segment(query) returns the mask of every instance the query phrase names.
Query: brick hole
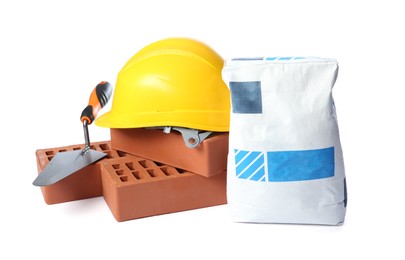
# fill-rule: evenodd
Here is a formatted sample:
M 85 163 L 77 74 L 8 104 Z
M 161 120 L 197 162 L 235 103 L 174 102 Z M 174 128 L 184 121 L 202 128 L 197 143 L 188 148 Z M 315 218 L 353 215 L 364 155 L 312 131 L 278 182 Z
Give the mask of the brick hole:
M 132 171 L 132 175 L 137 179 L 141 179 L 142 177 L 140 175 L 139 171 Z
M 60 149 L 59 152 L 66 152 L 68 150 L 64 149 Z
M 118 164 L 113 164 L 112 167 L 114 169 L 119 169 L 120 167 L 120 165 Z
M 100 150 L 107 151 L 105 150 L 110 150 L 110 147 L 106 144 L 101 144 L 98 146 L 102 149 Z
M 179 173 L 182 174 L 188 171 L 183 169 L 177 168 L 174 169 Z
M 83 149 L 80 147 L 74 147 L 73 149 L 74 151 L 81 150 Z
M 126 157 L 127 155 L 127 153 L 121 151 L 117 151 L 118 156 L 121 157 Z
M 128 180 L 128 176 L 121 176 L 120 179 L 122 182 L 127 182 Z
M 148 174 L 152 177 L 156 177 L 156 174 L 154 170 L 152 169 L 147 169 Z
M 125 164 L 129 170 L 133 171 L 135 169 L 133 163 L 131 162 L 129 163 L 125 163 Z
M 159 168 L 161 169 L 163 173 L 167 176 L 178 174 L 178 171 L 176 169 L 169 167 L 163 167 Z
M 120 176 L 124 174 L 124 170 L 117 170 L 115 171 L 118 176 Z
M 139 164 L 144 168 L 148 168 L 147 163 L 146 165 L 146 160 L 143 160 L 139 161 Z
M 156 167 L 156 166 L 155 162 L 148 160 L 143 160 L 139 162 L 142 166 L 142 167 L 147 168 L 151 168 Z
M 53 152 L 55 151 L 46 151 L 45 153 L 47 156 L 56 154 Z
M 163 163 L 154 161 L 154 162 L 158 167 L 166 165 Z
M 54 156 L 48 156 L 48 160 L 51 161 L 52 160 Z

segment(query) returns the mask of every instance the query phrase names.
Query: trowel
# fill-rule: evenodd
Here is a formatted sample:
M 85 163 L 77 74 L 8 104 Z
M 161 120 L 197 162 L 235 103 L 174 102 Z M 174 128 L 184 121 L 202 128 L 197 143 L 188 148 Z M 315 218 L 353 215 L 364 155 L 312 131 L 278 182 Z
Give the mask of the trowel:
M 88 127 L 95 119 L 98 113 L 108 102 L 112 94 L 112 86 L 107 81 L 102 81 L 95 87 L 90 96 L 88 106 L 83 111 L 80 118 L 83 125 L 85 144 L 85 148 L 82 150 L 63 152 L 57 153 L 51 161 L 46 166 L 33 182 L 33 185 L 38 186 L 46 186 L 51 185 L 67 177 L 81 169 L 105 157 L 108 154 L 90 149 L 90 141 Z

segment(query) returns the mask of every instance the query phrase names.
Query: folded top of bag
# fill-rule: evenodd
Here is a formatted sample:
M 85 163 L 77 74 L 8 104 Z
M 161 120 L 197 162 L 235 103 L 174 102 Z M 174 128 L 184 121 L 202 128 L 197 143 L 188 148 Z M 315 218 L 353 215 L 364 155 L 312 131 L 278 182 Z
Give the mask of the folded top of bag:
M 256 64 L 267 63 L 271 62 L 272 63 L 292 63 L 313 62 L 336 62 L 336 60 L 331 58 L 310 57 L 298 56 L 272 56 L 270 57 L 249 57 L 233 58 L 226 61 L 227 64 L 233 64 L 241 62 L 250 62 Z

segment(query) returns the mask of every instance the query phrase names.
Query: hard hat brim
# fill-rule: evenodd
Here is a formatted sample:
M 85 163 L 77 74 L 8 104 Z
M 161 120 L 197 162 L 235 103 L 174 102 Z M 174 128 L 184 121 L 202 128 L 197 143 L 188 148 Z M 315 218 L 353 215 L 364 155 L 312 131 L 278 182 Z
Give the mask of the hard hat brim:
M 139 128 L 161 126 L 173 126 L 190 128 L 207 131 L 224 132 L 229 132 L 229 111 L 164 111 L 166 112 L 159 111 L 155 111 L 148 113 L 139 113 L 128 115 L 129 114 L 121 115 L 113 111 L 109 111 L 97 118 L 95 124 L 101 127 L 114 128 Z M 207 124 L 201 124 L 201 122 L 205 122 Z M 201 120 L 202 117 L 206 120 Z

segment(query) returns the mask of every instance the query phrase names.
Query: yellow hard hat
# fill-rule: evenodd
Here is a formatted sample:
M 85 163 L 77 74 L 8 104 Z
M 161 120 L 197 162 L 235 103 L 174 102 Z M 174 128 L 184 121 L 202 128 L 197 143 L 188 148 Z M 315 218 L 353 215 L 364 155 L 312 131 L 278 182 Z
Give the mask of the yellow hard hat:
M 223 59 L 212 49 L 206 45 L 196 40 L 184 38 L 169 38 L 151 44 L 142 49 L 129 60 L 118 74 L 111 110 L 98 118 L 95 123 L 99 126 L 113 128 L 130 128 L 164 126 L 173 126 L 190 128 L 209 131 L 229 131 L 230 103 L 230 93 L 222 78 L 221 73 L 224 63 Z

